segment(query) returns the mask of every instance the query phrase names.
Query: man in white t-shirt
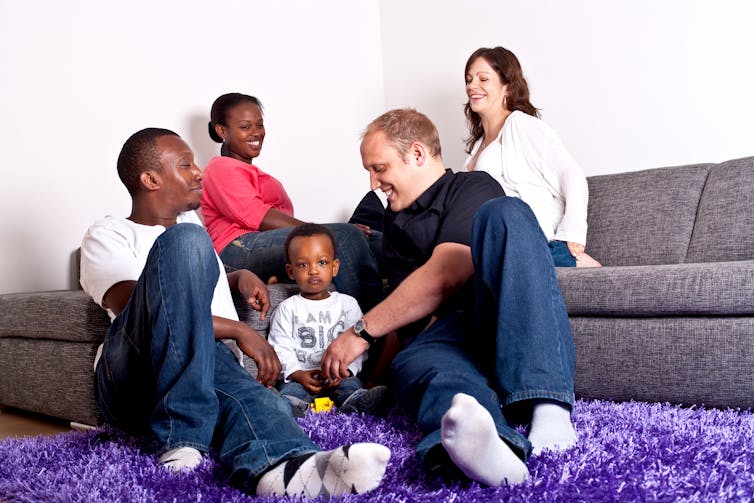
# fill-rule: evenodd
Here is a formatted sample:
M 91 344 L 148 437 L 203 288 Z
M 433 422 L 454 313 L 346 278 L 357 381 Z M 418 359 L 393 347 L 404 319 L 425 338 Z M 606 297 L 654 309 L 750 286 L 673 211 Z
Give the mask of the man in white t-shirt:
M 82 241 L 81 286 L 110 314 L 112 325 L 94 363 L 98 403 L 105 421 L 130 433 L 151 433 L 157 440 L 161 463 L 175 471 L 195 468 L 212 445 L 217 451 L 221 462 L 232 472 L 231 479 L 240 489 L 259 495 L 312 497 L 366 492 L 379 486 L 391 453 L 384 445 L 366 443 L 347 446 L 323 453 L 294 421 L 288 402 L 270 390 L 282 366 L 266 340 L 237 318 L 230 291 L 235 289 L 265 316 L 270 303 L 266 286 L 251 271 L 241 270 L 225 275 L 208 235 L 195 213 L 202 193 L 202 173 L 194 162 L 192 151 L 178 135 L 165 129 L 149 128 L 133 134 L 124 145 L 118 159 L 118 173 L 133 201 L 129 218 L 108 217 L 93 224 Z M 241 351 L 253 358 L 260 370 L 256 381 L 239 364 Z

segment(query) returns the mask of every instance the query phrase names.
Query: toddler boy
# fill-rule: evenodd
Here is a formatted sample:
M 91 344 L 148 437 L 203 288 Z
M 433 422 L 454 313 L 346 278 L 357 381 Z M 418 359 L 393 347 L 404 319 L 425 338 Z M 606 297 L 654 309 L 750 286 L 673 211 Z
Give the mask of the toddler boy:
M 381 385 L 367 390 L 358 376 L 367 353 L 362 354 L 349 365 L 351 376 L 332 382 L 325 379 L 320 370 L 320 361 L 325 350 L 334 339 L 361 318 L 362 312 L 354 297 L 327 290 L 333 279 L 338 273 L 339 261 L 336 257 L 335 240 L 327 227 L 316 224 L 304 224 L 292 229 L 287 238 L 285 244 L 287 274 L 300 288 L 300 293 L 283 301 L 272 315 L 269 340 L 281 361 L 284 379 L 278 382 L 278 389 L 291 403 L 294 415 L 301 417 L 307 413 L 314 397 L 330 396 L 338 410 L 345 413 L 356 412 L 379 413 L 382 409 L 387 397 L 387 388 Z

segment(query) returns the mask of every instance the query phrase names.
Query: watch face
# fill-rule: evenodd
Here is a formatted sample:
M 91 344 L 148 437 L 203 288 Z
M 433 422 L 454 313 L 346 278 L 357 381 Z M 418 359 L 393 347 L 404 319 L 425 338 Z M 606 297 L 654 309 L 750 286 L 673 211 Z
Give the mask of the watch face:
M 354 326 L 354 330 L 357 334 L 358 333 L 365 329 L 365 324 L 363 319 L 359 319 L 355 324 Z

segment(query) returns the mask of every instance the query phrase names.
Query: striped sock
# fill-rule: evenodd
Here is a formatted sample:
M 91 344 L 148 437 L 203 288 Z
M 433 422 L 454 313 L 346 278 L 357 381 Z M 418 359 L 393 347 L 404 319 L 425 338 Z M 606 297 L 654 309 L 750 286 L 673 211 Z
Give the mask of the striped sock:
M 257 496 L 302 496 L 306 498 L 337 496 L 348 494 L 363 494 L 378 487 L 383 477 L 390 455 L 389 449 L 383 445 L 371 443 L 360 443 L 341 447 L 329 451 L 303 454 L 283 462 L 268 471 L 260 478 L 256 490 Z

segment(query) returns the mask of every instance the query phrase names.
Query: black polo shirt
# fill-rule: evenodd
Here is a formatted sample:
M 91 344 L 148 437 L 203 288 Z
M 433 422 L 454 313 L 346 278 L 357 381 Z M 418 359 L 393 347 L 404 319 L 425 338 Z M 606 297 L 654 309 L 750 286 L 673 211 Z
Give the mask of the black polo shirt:
M 447 171 L 411 205 L 402 211 L 394 212 L 388 207 L 385 213 L 383 225 L 383 261 L 384 273 L 391 291 L 410 274 L 429 260 L 435 247 L 440 243 L 451 242 L 471 246 L 472 220 L 477 210 L 486 201 L 504 195 L 504 191 L 492 177 L 485 172 L 457 172 Z M 452 299 L 448 299 L 438 311 L 465 307 L 472 298 L 469 284 Z M 401 335 L 412 335 L 427 324 L 425 319 L 402 331 Z M 462 299 L 466 299 L 465 303 L 458 303 Z

